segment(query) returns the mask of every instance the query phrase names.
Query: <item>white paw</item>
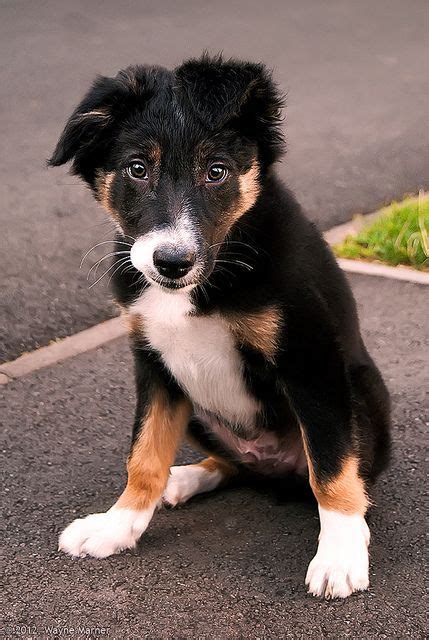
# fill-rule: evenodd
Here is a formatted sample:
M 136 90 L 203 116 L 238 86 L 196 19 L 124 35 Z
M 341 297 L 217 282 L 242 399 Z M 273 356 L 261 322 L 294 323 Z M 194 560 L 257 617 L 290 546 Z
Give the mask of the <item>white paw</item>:
M 147 527 L 152 517 L 154 509 L 150 508 L 143 511 L 137 511 L 130 509 L 112 507 L 108 512 L 93 514 L 81 519 L 74 520 L 61 534 L 59 538 L 59 549 L 72 556 L 81 557 L 88 555 L 98 558 L 104 558 L 128 548 L 133 548 Z
M 186 465 L 182 466 L 174 466 L 170 468 L 170 474 L 166 488 L 163 495 L 163 501 L 172 506 L 185 502 L 195 495 L 201 493 L 210 491 L 216 488 L 222 480 L 223 476 L 222 472 L 218 470 L 210 471 L 203 467 L 198 465 Z
M 368 554 L 369 530 L 363 516 L 357 514 L 349 515 L 333 511 L 329 511 L 319 507 L 321 528 L 317 553 L 309 565 L 306 577 L 309 592 L 313 595 L 329 598 L 345 598 L 354 592 L 367 589 L 369 585 L 369 558 Z

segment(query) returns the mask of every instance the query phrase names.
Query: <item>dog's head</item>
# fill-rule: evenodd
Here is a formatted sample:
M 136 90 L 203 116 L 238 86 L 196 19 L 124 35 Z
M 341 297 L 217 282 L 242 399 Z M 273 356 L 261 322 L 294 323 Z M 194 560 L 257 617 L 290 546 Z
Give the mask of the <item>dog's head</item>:
M 268 168 L 281 153 L 282 140 L 279 128 L 281 99 L 264 65 L 203 57 L 198 60 L 191 60 L 172 71 L 156 67 L 135 66 L 120 72 L 115 78 L 99 77 L 71 116 L 62 134 L 49 164 L 54 167 L 72 160 L 73 171 L 87 182 L 118 225 L 119 231 L 133 238 L 130 261 L 150 281 L 171 289 L 195 286 L 211 273 L 218 250 L 235 222 L 255 204 Z

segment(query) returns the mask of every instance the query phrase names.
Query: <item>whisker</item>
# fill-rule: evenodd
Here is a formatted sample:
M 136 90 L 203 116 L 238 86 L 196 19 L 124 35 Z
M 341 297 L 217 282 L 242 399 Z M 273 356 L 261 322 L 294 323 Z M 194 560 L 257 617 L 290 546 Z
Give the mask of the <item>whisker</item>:
M 99 266 L 104 260 L 115 255 L 125 254 L 129 254 L 131 252 L 123 250 L 125 251 L 123 251 L 113 252 L 109 253 L 101 258 L 96 262 L 92 265 L 88 272 L 87 276 L 87 280 L 89 280 L 90 275 L 95 268 L 94 277 L 95 277 Z
M 209 246 L 208 249 L 213 248 L 217 246 L 226 245 L 237 244 L 242 245 L 250 249 L 255 252 L 256 255 L 260 254 L 259 253 L 257 249 L 251 245 L 247 243 L 241 241 L 231 240 L 226 240 L 223 242 L 215 243 Z
M 120 244 L 131 247 L 133 246 L 129 243 L 116 240 L 108 240 L 106 241 L 100 242 L 92 246 L 85 254 L 82 259 L 80 264 L 80 268 L 82 268 L 83 263 L 87 256 L 96 248 L 102 245 L 103 245 L 111 243 L 116 244 Z
M 97 280 L 88 287 L 90 289 L 95 286 L 98 282 L 100 282 L 109 271 L 116 266 L 117 266 L 118 262 L 121 262 L 125 260 L 128 260 L 128 258 L 124 257 L 126 258 L 121 258 L 117 261 L 116 261 L 111 265 L 108 268 Z
M 217 265 L 216 270 L 226 273 L 231 276 L 236 277 L 237 277 L 237 274 L 231 271 L 225 267 L 221 265 Z
M 218 263 L 224 263 L 233 265 L 238 264 L 250 270 L 251 271 L 254 267 L 240 260 L 227 260 L 217 259 L 213 262 Z
M 209 303 L 209 297 L 205 287 L 205 285 L 204 283 L 200 283 L 200 287 L 201 291 L 203 294 L 205 298 L 207 303 Z
M 110 285 L 110 283 L 113 277 L 119 270 L 120 269 L 130 265 L 127 265 L 128 258 L 126 259 L 123 258 L 120 260 L 124 261 L 125 259 L 125 262 L 123 262 L 114 270 L 110 276 L 108 281 L 108 285 Z M 123 272 L 124 271 L 120 272 L 123 273 Z
M 129 265 L 127 265 L 123 270 L 122 272 L 121 270 L 121 275 L 124 275 L 128 273 L 134 271 L 133 266 Z
M 239 264 L 246 268 L 250 270 L 250 271 L 254 269 L 254 267 L 253 266 L 248 264 L 243 261 L 239 260 L 235 260 L 235 263 L 238 264 Z

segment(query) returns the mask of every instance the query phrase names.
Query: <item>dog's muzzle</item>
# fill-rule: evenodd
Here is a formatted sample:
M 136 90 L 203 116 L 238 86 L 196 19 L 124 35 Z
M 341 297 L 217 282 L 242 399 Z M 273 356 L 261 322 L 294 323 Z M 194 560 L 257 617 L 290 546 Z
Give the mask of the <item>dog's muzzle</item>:
M 194 243 L 178 238 L 167 238 L 160 232 L 154 232 L 143 237 L 137 239 L 131 249 L 130 256 L 133 266 L 139 271 L 151 282 L 169 289 L 180 289 L 187 286 L 196 285 L 201 274 L 201 267 L 199 263 L 197 249 Z

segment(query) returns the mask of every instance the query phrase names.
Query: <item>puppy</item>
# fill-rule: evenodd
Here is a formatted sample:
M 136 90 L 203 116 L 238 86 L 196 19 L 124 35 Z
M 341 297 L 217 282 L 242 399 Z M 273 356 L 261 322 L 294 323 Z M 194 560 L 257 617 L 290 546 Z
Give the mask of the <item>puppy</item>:
M 316 596 L 343 597 L 368 587 L 368 527 L 365 520 L 371 483 L 387 463 L 389 448 L 389 399 L 384 383 L 361 338 L 354 299 L 344 276 L 318 231 L 304 216 L 292 194 L 277 179 L 273 166 L 282 153 L 283 143 L 280 128 L 282 99 L 264 65 L 204 56 L 170 71 L 160 67 L 135 66 L 119 72 L 115 78 L 99 77 L 68 120 L 49 164 L 54 167 L 72 161 L 72 170 L 87 183 L 117 225 L 116 250 L 120 257 L 113 271 L 114 296 L 128 322 L 135 362 L 137 402 L 126 489 L 109 511 L 73 521 L 60 536 L 60 549 L 71 555 L 102 558 L 134 546 L 149 524 L 160 500 L 175 505 L 212 490 L 242 472 L 281 478 L 294 473 L 307 478 L 318 504 L 320 523 L 319 546 L 305 577 L 310 592 Z M 183 438 L 191 438 L 208 456 L 199 464 L 172 466 Z

